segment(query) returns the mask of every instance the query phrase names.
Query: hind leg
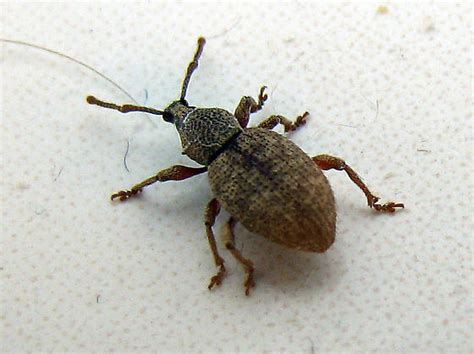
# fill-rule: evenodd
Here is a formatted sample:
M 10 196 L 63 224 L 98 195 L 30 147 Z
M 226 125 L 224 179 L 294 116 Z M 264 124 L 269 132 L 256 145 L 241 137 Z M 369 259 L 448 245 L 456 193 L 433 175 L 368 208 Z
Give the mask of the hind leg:
M 356 172 L 349 166 L 345 162 L 345 161 L 339 158 L 324 154 L 311 158 L 322 170 L 336 169 L 334 170 L 345 171 L 349 177 L 363 192 L 367 198 L 368 206 L 378 211 L 387 212 L 395 212 L 397 208 L 404 208 L 404 203 L 399 203 L 389 202 L 382 204 L 377 203 L 380 198 L 372 194 L 368 188 L 363 182 Z

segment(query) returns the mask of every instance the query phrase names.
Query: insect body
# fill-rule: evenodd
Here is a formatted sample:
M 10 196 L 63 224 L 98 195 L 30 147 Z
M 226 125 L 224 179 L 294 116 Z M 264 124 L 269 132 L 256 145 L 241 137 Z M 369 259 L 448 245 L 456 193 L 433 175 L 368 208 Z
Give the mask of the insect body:
M 287 132 L 304 125 L 308 116 L 307 111 L 293 122 L 280 115 L 273 115 L 254 128 L 247 128 L 250 114 L 262 109 L 267 97 L 262 86 L 257 102 L 250 96 L 244 96 L 233 114 L 220 108 L 199 108 L 189 105 L 185 98 L 190 78 L 196 68 L 205 43 L 204 38 L 199 38 L 197 51 L 187 70 L 179 100 L 173 102 L 163 111 L 135 105 L 118 105 L 99 100 L 92 96 L 87 97 L 88 103 L 126 113 L 140 111 L 162 116 L 165 121 L 174 124 L 180 136 L 184 154 L 203 166 L 199 168 L 176 165 L 162 171 L 127 190 L 117 192 L 110 197 L 123 201 L 141 192 L 144 187 L 159 181 L 182 180 L 207 171 L 211 188 L 215 196 L 206 207 L 204 218 L 207 236 L 218 272 L 211 278 L 209 289 L 220 284 L 226 271 L 223 258 L 219 255 L 212 227 L 222 205 L 231 215 L 224 228 L 225 246 L 242 265 L 246 271 L 245 290 L 247 296 L 254 285 L 253 274 L 254 270 L 252 262 L 243 256 L 235 246 L 234 226 L 239 221 L 249 230 L 285 246 L 304 251 L 325 252 L 335 240 L 336 213 L 334 198 L 331 188 L 322 170 L 334 169 L 345 171 L 349 177 L 365 194 L 370 207 L 378 211 L 393 212 L 398 208 L 403 208 L 404 204 L 390 202 L 383 204 L 378 203 L 379 198 L 373 195 L 355 172 L 341 159 L 327 155 L 319 155 L 311 158 L 292 142 L 283 136 L 270 130 L 278 124 L 282 124 Z
M 248 229 L 269 239 L 289 247 L 305 251 L 324 252 L 334 242 L 336 217 L 334 198 L 329 184 L 325 177 L 309 156 L 287 138 L 274 132 L 261 128 L 249 128 L 239 135 L 217 158 L 207 169 L 212 190 L 217 198 L 228 212 Z

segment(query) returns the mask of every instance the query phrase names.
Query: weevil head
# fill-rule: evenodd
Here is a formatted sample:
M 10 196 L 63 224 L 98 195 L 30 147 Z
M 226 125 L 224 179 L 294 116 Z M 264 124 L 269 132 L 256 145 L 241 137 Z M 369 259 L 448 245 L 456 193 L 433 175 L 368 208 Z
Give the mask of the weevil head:
M 189 106 L 186 100 L 182 99 L 174 101 L 164 110 L 163 115 L 163 119 L 167 122 L 176 124 L 180 124 L 190 112 L 191 112 L 196 108 Z
M 174 124 L 180 136 L 183 151 L 181 152 L 202 165 L 208 165 L 234 136 L 238 135 L 242 130 L 236 118 L 229 112 L 223 109 L 217 108 L 197 108 L 189 105 L 186 101 L 179 100 L 171 103 L 165 110 L 163 116 L 164 120 Z

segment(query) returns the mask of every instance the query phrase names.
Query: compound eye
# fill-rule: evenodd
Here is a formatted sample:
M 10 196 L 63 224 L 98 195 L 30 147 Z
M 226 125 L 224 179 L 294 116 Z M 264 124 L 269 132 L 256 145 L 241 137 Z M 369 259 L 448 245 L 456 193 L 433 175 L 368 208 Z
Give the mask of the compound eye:
M 163 118 L 166 122 L 173 123 L 174 121 L 174 117 L 171 113 L 167 112 L 164 112 L 163 114 Z

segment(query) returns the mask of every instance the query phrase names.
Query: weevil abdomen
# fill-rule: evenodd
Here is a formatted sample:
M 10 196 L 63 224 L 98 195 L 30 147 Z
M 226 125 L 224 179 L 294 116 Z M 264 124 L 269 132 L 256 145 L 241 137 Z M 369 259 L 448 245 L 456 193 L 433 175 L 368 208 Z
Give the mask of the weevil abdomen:
M 310 157 L 296 145 L 284 136 L 262 128 L 247 128 L 207 167 L 211 188 L 216 198 L 229 213 L 243 224 L 248 230 L 288 247 L 304 251 L 323 252 L 328 249 L 335 239 L 336 214 L 334 197 L 330 186 L 326 178 Z

